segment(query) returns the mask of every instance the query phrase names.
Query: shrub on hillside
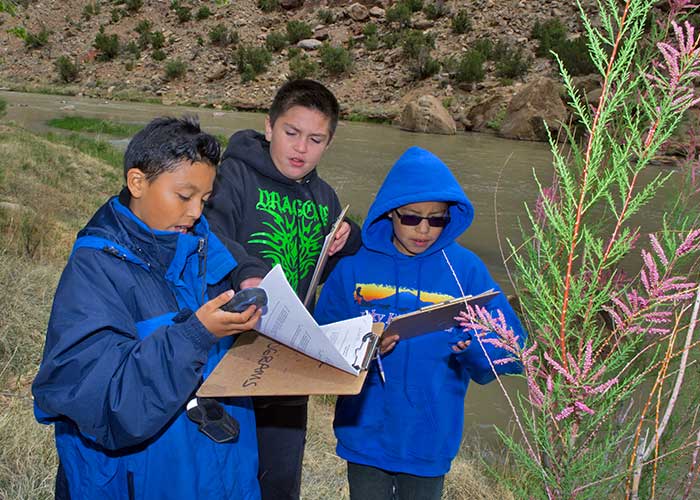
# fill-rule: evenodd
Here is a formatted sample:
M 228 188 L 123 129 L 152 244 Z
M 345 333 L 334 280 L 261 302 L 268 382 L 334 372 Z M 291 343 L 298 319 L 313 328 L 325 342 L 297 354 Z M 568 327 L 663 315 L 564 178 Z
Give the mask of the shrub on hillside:
M 93 15 L 97 15 L 100 13 L 101 9 L 99 2 L 88 3 L 88 4 L 84 5 L 82 12 L 82 18 L 86 20 L 90 20 Z
M 238 43 L 239 39 L 239 35 L 237 31 L 228 29 L 222 24 L 218 24 L 210 30 L 209 35 L 210 42 L 214 45 L 221 46 L 223 47 L 229 45 Z
M 69 83 L 74 81 L 78 78 L 79 70 L 78 65 L 73 62 L 69 57 L 62 55 L 54 62 L 54 66 L 58 74 L 59 81 L 63 83 Z
M 302 49 L 298 47 L 290 47 L 288 50 L 287 54 L 287 58 L 290 60 L 295 57 L 301 54 L 302 53 Z
M 129 54 L 135 59 L 136 59 L 140 58 L 141 54 L 141 48 L 138 43 L 132 40 L 124 47 L 124 51 L 128 54 Z
M 526 74 L 530 66 L 530 62 L 527 58 L 523 56 L 522 50 L 519 46 L 517 49 L 508 48 L 505 52 L 496 62 L 496 75 L 500 77 L 500 78 L 513 79 L 521 77 Z
M 278 0 L 258 0 L 257 4 L 260 9 L 264 12 L 271 12 L 278 9 L 279 5 Z
M 461 9 L 457 13 L 452 19 L 451 24 L 451 28 L 454 33 L 459 34 L 463 34 L 469 31 L 472 27 L 471 18 L 467 10 Z
M 483 80 L 485 76 L 485 71 L 483 65 L 486 59 L 482 52 L 476 49 L 472 49 L 464 54 L 457 64 L 454 78 L 459 83 L 475 83 Z
M 201 6 L 203 7 L 200 7 L 195 16 L 197 20 L 204 20 L 210 17 L 212 14 L 211 10 L 206 6 Z
M 310 26 L 306 23 L 302 21 L 294 20 L 288 21 L 286 26 L 287 34 L 287 38 L 290 44 L 295 44 L 301 40 L 310 38 L 313 36 L 313 32 Z
M 329 9 L 319 9 L 317 13 L 317 16 L 320 22 L 327 25 L 333 23 L 335 19 L 333 12 Z
M 277 31 L 273 31 L 267 34 L 265 46 L 272 52 L 278 52 L 287 46 L 287 38 L 285 34 Z
M 403 56 L 407 59 L 412 60 L 418 59 L 435 47 L 435 36 L 432 34 L 426 34 L 425 32 L 417 30 L 409 30 L 403 35 L 401 43 Z
M 178 58 L 167 61 L 165 68 L 165 75 L 167 80 L 171 80 L 178 79 L 185 75 L 187 71 L 187 66 L 185 62 Z
M 151 55 L 154 60 L 159 62 L 165 60 L 166 56 L 165 52 L 160 49 L 158 49 L 153 51 Z
M 267 71 L 268 67 L 272 60 L 272 54 L 264 47 L 240 46 L 234 54 L 234 59 L 236 63 L 243 82 L 251 81 L 255 79 L 258 75 Z
M 48 44 L 48 40 L 50 33 L 46 28 L 42 28 L 38 33 L 34 33 L 27 31 L 24 39 L 25 45 L 28 49 L 34 49 L 43 47 Z
M 176 14 L 179 22 L 184 23 L 190 21 L 192 17 L 191 10 L 189 7 L 178 5 L 175 9 Z
M 488 60 L 492 58 L 494 46 L 490 39 L 482 38 L 475 41 L 472 46 L 473 50 L 474 50 L 482 54 L 484 60 Z
M 117 34 L 108 35 L 104 33 L 104 29 L 102 26 L 95 38 L 93 45 L 99 52 L 97 59 L 101 61 L 107 61 L 111 60 L 117 56 L 120 48 L 118 36 Z
M 409 8 L 412 12 L 417 12 L 421 11 L 424 5 L 424 0 L 402 0 Z
M 154 50 L 161 49 L 165 43 L 165 39 L 164 35 L 160 30 L 155 32 L 151 32 L 148 38 L 150 42 L 151 46 Z
M 531 37 L 539 41 L 535 54 L 540 57 L 545 57 L 550 55 L 550 50 L 554 49 L 567 39 L 566 29 L 559 19 L 553 19 L 548 20 L 541 24 L 537 20 L 531 31 Z
M 114 8 L 110 11 L 111 22 L 112 24 L 116 24 L 120 21 L 123 12 L 122 9 Z
M 143 4 L 143 0 L 126 0 L 125 2 L 125 6 L 126 10 L 133 13 L 138 12 L 141 8 Z
M 343 47 L 334 47 L 327 43 L 324 43 L 320 50 L 321 62 L 322 67 L 331 75 L 339 75 L 350 71 L 352 64 L 352 58 L 350 52 Z
M 587 40 L 585 36 L 580 36 L 572 40 L 565 40 L 553 49 L 559 56 L 564 66 L 570 74 L 574 76 L 585 75 L 598 71 L 591 58 L 587 45 Z
M 318 63 L 305 54 L 301 53 L 293 57 L 289 60 L 289 78 L 291 80 L 308 78 L 312 77 L 318 73 L 319 67 Z
M 0 117 L 2 117 L 6 112 L 7 103 L 4 99 L 0 98 Z
M 449 8 L 445 4 L 444 0 L 438 0 L 427 4 L 423 6 L 423 11 L 427 19 L 436 20 L 449 14 Z
M 412 11 L 410 7 L 405 2 L 400 2 L 386 10 L 385 17 L 387 22 L 397 24 L 401 30 L 409 26 L 411 21 Z

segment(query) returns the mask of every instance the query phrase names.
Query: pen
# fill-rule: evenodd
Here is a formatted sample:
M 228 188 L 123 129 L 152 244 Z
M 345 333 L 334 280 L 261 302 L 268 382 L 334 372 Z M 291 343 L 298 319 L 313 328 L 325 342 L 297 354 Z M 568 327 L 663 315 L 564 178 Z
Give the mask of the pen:
M 379 352 L 377 352 L 376 357 L 378 367 L 381 380 L 385 385 L 386 381 L 385 374 L 382 361 L 381 356 Z

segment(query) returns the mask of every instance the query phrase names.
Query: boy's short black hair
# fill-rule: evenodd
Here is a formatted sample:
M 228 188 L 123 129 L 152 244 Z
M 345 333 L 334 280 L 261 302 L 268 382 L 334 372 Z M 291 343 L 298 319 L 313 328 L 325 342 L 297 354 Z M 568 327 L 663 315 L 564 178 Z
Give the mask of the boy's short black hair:
M 180 119 L 169 117 L 160 117 L 151 121 L 131 139 L 124 155 L 124 173 L 125 179 L 129 169 L 138 168 L 144 173 L 148 182 L 164 172 L 174 170 L 181 161 L 186 160 L 193 162 L 207 162 L 213 166 L 218 166 L 221 150 L 218 141 L 211 135 L 201 131 L 198 117 L 194 115 L 185 115 Z
M 274 98 L 268 114 L 271 126 L 273 126 L 278 117 L 294 106 L 300 106 L 318 111 L 329 118 L 329 141 L 333 136 L 338 123 L 339 113 L 339 104 L 333 93 L 321 83 L 310 79 L 298 79 L 288 81 L 279 88 Z

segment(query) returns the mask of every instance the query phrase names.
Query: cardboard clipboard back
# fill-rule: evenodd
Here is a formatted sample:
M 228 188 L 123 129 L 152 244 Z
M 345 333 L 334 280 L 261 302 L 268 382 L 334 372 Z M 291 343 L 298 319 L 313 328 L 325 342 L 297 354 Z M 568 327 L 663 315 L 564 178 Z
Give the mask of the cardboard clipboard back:
M 466 310 L 465 303 L 482 306 L 501 292 L 490 290 L 475 296 L 461 297 L 447 302 L 425 307 L 416 311 L 395 317 L 384 332 L 385 336 L 398 335 L 401 340 L 409 339 L 423 334 L 440 330 L 447 330 L 457 325 L 454 319 L 461 311 Z
M 365 369 L 356 376 L 319 361 L 277 342 L 254 331 L 242 333 L 196 393 L 200 397 L 222 397 L 296 395 L 351 395 L 360 393 L 367 374 Z M 383 323 L 375 323 L 372 328 L 373 333 L 380 336 L 383 329 Z

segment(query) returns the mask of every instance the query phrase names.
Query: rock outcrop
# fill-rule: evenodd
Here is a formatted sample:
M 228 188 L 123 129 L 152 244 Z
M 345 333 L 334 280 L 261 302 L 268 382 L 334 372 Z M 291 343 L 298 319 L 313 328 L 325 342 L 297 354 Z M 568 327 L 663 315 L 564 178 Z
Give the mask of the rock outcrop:
M 415 101 L 409 102 L 402 111 L 399 122 L 400 129 L 418 132 L 441 134 L 452 135 L 456 133 L 456 125 L 449 113 L 438 99 L 430 95 L 424 95 Z

